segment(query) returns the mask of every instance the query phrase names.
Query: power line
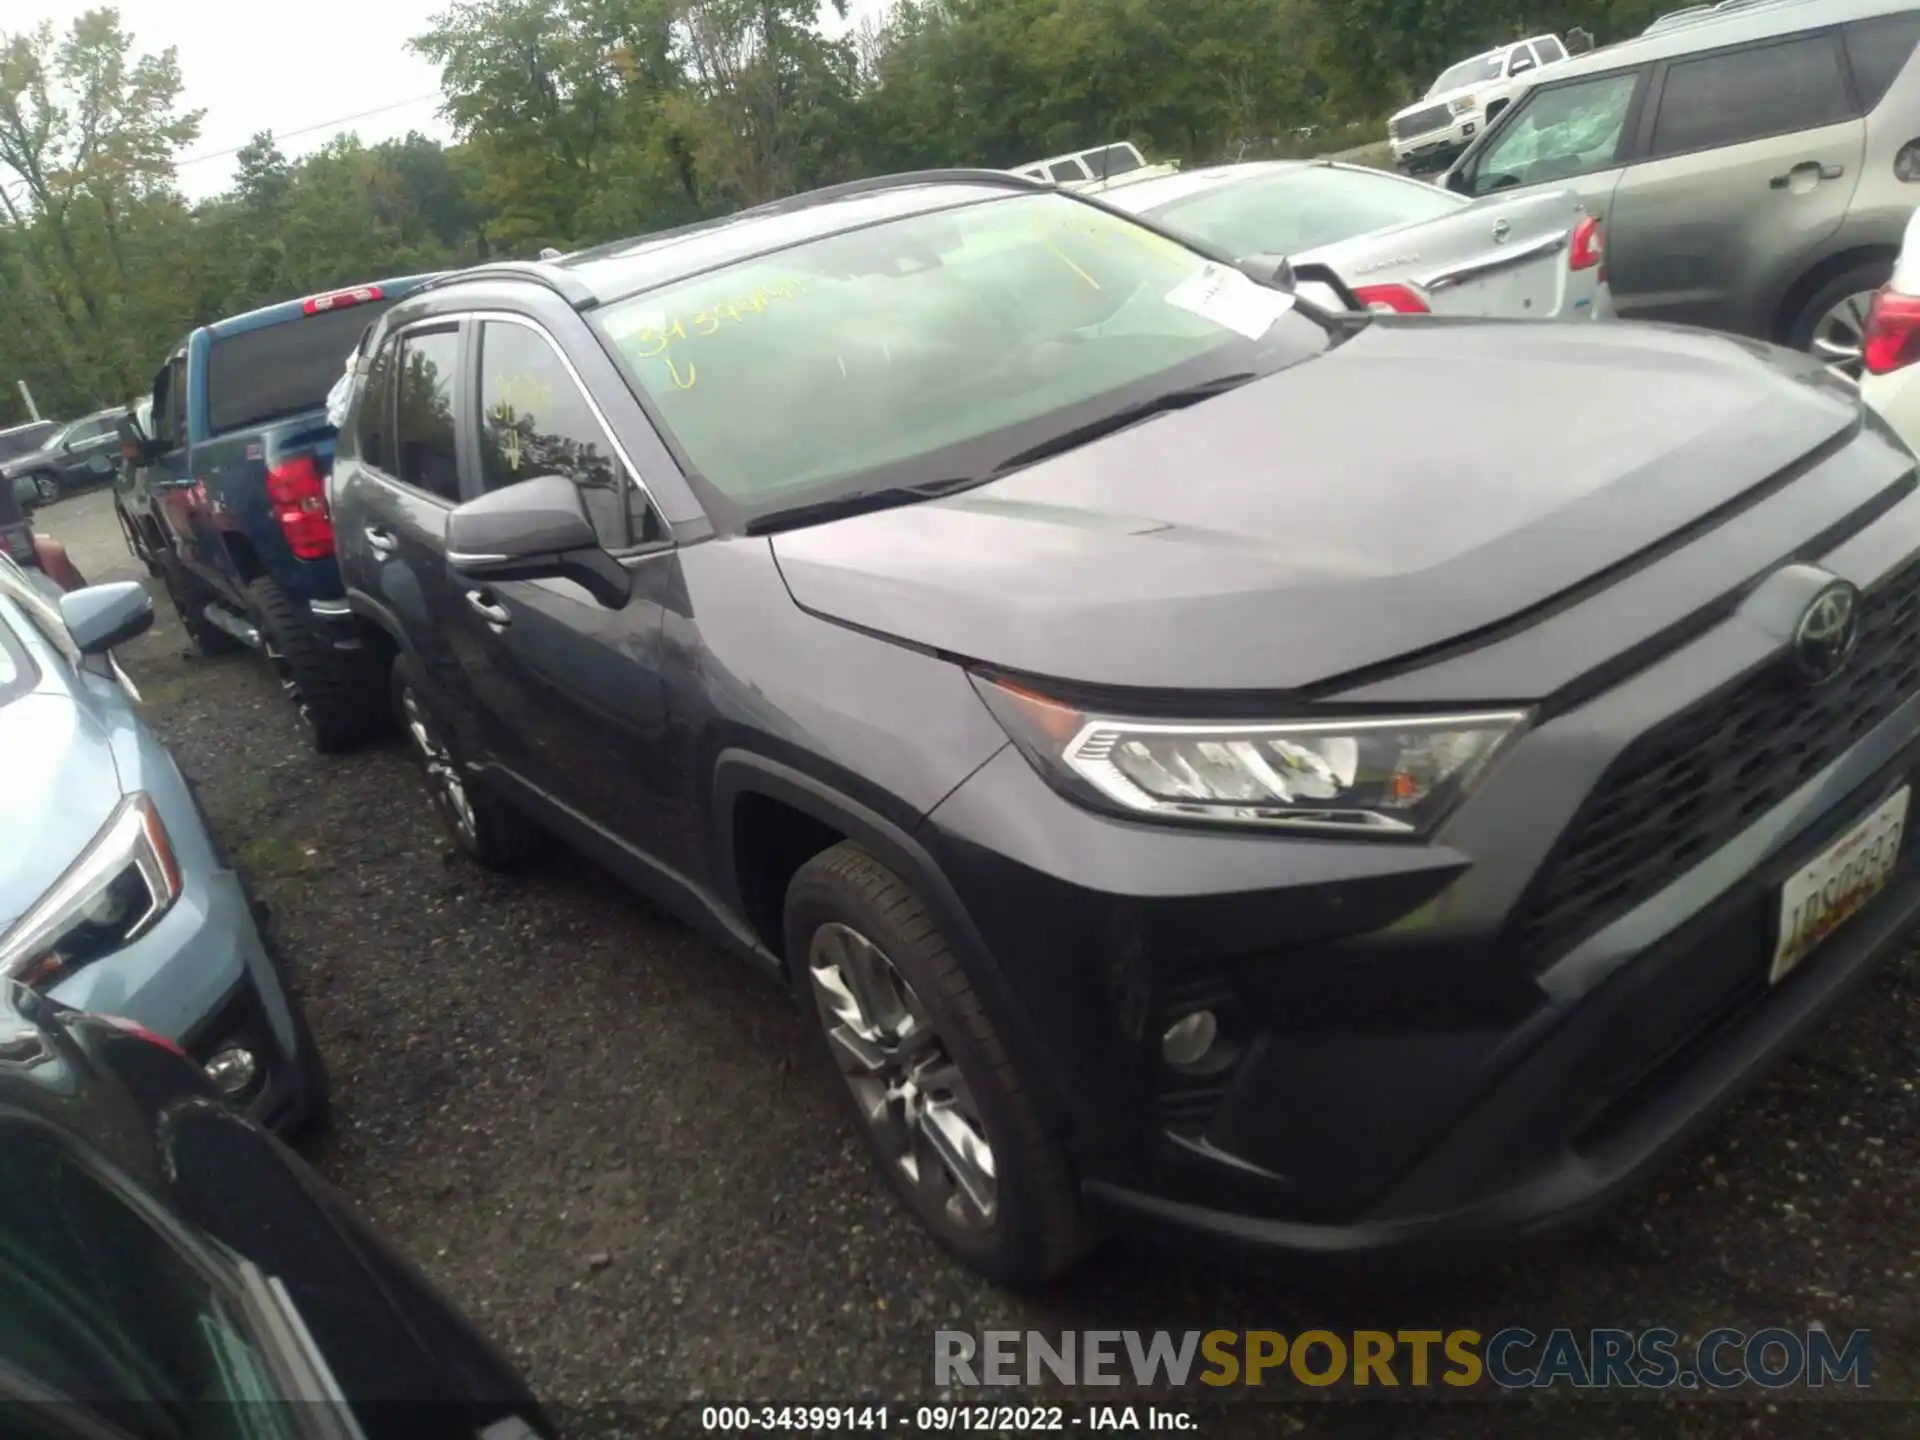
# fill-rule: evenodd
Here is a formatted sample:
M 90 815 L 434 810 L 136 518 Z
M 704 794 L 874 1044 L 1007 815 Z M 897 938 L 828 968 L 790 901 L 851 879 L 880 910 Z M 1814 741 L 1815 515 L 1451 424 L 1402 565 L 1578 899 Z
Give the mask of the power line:
M 275 141 L 295 138 L 344 124 L 441 98 L 441 92 L 435 91 L 370 109 L 324 121 L 289 131 L 272 133 Z M 222 150 L 200 154 L 175 162 L 176 169 L 235 155 L 244 148 L 245 144 Z

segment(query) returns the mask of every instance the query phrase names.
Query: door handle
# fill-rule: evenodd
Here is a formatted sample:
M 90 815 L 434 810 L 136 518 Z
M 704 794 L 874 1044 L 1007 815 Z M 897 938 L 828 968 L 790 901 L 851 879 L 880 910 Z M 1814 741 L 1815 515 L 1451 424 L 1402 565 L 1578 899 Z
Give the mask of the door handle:
M 382 527 L 369 526 L 364 529 L 363 533 L 371 549 L 378 555 L 387 556 L 392 554 L 396 545 L 394 537 Z
M 502 606 L 489 600 L 485 591 L 476 589 L 465 591 L 465 597 L 469 605 L 491 625 L 498 627 L 504 627 L 511 623 L 511 613 Z
M 1784 174 L 1774 176 L 1769 181 L 1770 188 L 1777 190 L 1788 190 L 1797 179 L 1810 185 L 1822 180 L 1837 180 L 1844 176 L 1846 167 L 1842 164 L 1830 164 L 1819 162 L 1807 161 L 1796 165 Z

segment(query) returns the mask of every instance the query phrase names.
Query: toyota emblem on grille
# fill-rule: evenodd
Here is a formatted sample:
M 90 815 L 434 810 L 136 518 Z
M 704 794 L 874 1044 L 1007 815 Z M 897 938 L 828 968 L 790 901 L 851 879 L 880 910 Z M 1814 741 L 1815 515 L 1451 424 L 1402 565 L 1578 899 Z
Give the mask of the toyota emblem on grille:
M 1819 684 L 1832 679 L 1843 669 L 1858 643 L 1858 590 L 1849 582 L 1836 580 L 1821 590 L 1800 617 L 1792 636 L 1792 653 L 1795 666 L 1803 680 L 1810 684 Z
M 1493 239 L 1496 243 L 1505 241 L 1511 233 L 1511 226 L 1509 221 L 1505 219 L 1498 219 L 1493 224 L 1491 233 Z

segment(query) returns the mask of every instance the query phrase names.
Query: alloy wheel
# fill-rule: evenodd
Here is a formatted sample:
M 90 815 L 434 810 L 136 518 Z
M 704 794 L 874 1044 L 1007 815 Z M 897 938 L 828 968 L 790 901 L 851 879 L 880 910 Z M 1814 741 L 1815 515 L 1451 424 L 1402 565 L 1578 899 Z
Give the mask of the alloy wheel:
M 808 963 L 819 1013 L 835 1058 L 861 1114 L 888 1159 L 914 1189 L 959 1228 L 976 1231 L 990 1227 L 996 1218 L 998 1193 L 994 1157 L 973 1095 L 923 1002 L 884 952 L 860 932 L 838 922 L 821 926 L 810 941 Z
M 440 740 L 410 684 L 402 690 L 401 701 L 404 723 L 424 767 L 430 792 L 465 841 L 472 843 L 477 836 L 477 822 L 470 798 L 450 750 Z
M 1840 377 L 1856 381 L 1860 378 L 1867 319 L 1876 292 L 1869 290 L 1846 295 L 1823 314 L 1814 327 L 1810 348 L 1813 354 L 1827 362 L 1827 369 Z
M 284 694 L 294 705 L 302 721 L 309 725 L 314 724 L 310 706 L 300 687 L 292 667 L 279 646 L 263 637 L 262 642 L 265 655 L 273 669 Z
M 41 504 L 52 504 L 59 500 L 61 492 L 58 479 L 53 475 L 43 472 L 33 476 L 34 486 Z

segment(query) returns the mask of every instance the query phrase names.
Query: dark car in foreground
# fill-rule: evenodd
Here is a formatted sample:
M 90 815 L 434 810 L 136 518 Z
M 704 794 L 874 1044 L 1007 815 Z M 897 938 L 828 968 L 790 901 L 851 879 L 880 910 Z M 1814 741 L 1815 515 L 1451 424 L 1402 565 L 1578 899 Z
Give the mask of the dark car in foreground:
M 130 441 L 116 498 L 125 531 L 158 573 L 195 648 L 205 655 L 249 647 L 266 657 L 320 751 L 345 749 L 386 720 L 385 655 L 328 646 L 324 611 L 343 608 L 332 527 L 323 500 L 336 432 L 327 415 L 327 397 L 368 323 L 430 277 L 416 275 L 385 279 L 267 306 L 195 329 L 155 376 L 145 425 L 122 413 L 122 437 Z
M 554 1431 L 512 1368 L 435 1289 L 294 1155 L 219 1099 L 202 1074 L 163 1039 L 127 1021 L 84 1014 L 0 980 L 0 1296 L 0 1406 L 7 1436 L 38 1440 L 143 1440 L 153 1437 L 245 1437 L 262 1440 L 536 1440 Z
M 424 290 L 383 317 L 344 426 L 330 495 L 355 621 L 397 648 L 394 686 L 437 803 L 461 846 L 498 864 L 557 834 L 797 988 L 841 1070 L 879 1164 L 923 1223 L 962 1257 L 1006 1282 L 1056 1273 L 1106 1220 L 1276 1252 L 1468 1252 L 1580 1218 L 1657 1165 L 1887 954 L 1920 909 L 1920 863 L 1904 840 L 1920 739 L 1920 496 L 1912 459 L 1813 358 L 1686 329 L 1328 314 L 1097 202 L 992 174 L 941 172 L 823 191 L 696 228 L 537 264 L 485 267 Z

